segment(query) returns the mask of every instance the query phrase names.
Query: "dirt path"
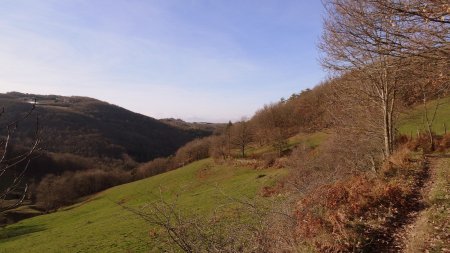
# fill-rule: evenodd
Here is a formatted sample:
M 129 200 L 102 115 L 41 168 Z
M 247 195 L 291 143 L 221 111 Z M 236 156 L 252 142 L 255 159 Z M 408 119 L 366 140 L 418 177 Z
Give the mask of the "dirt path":
M 435 228 L 439 229 L 430 219 L 430 210 L 437 207 L 429 203 L 430 196 L 430 192 L 436 187 L 436 183 L 439 179 L 436 171 L 443 166 L 447 166 L 446 162 L 450 161 L 450 156 L 443 156 L 433 155 L 426 158 L 426 167 L 424 170 L 424 176 L 416 185 L 417 194 L 408 200 L 416 207 L 408 211 L 400 227 L 396 229 L 393 235 L 393 242 L 389 252 L 415 253 L 418 252 L 430 252 L 430 249 L 434 244 L 439 243 L 445 245 L 445 238 L 441 238 L 442 233 L 439 232 L 437 236 L 433 236 L 432 233 Z M 436 252 L 450 252 L 450 250 L 445 247 Z M 444 214 L 448 214 L 447 210 L 444 210 Z M 443 230 L 447 229 L 445 223 Z
M 426 209 L 426 205 L 424 198 L 428 193 L 432 184 L 433 163 L 427 156 L 422 170 L 415 179 L 415 183 L 411 194 L 407 200 L 407 208 L 401 210 L 397 217 L 392 221 L 391 226 L 388 230 L 387 247 L 382 250 L 382 252 L 404 252 L 404 250 L 408 241 L 410 231 L 414 229 L 414 224 L 419 216 Z
M 414 196 L 409 200 L 413 208 L 406 213 L 404 218 L 403 223 L 395 232 L 393 235 L 393 242 L 391 252 L 407 252 L 406 250 L 407 246 L 414 236 L 414 231 L 416 231 L 417 222 L 423 214 L 427 207 L 426 201 L 426 197 L 429 193 L 435 179 L 435 174 L 436 158 L 431 157 L 427 157 L 425 162 L 425 166 L 423 174 L 425 177 L 421 179 L 421 181 L 416 184 L 414 191 L 415 191 Z

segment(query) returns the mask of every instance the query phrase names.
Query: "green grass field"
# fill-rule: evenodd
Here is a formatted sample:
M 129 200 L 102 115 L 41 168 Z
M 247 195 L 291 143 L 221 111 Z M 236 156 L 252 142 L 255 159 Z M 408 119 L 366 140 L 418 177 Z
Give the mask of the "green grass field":
M 418 130 L 421 131 L 425 130 L 424 119 L 424 106 L 420 105 L 405 114 L 401 115 L 399 123 L 399 130 L 401 134 L 411 135 L 415 136 Z M 437 134 L 443 134 L 445 130 L 444 125 L 445 123 L 447 127 L 447 132 L 450 132 L 450 97 L 441 100 L 438 102 L 442 103 L 438 108 L 435 120 L 433 124 L 433 131 Z M 430 113 L 432 114 L 437 101 L 431 101 L 428 106 Z
M 286 170 L 278 169 L 257 170 L 246 168 L 240 168 L 223 165 L 214 165 L 210 158 L 190 164 L 185 167 L 150 178 L 112 188 L 93 196 L 82 203 L 69 207 L 54 213 L 31 218 L 9 226 L 0 230 L 0 252 L 129 252 L 150 252 L 155 251 L 155 242 L 152 242 L 148 234 L 151 226 L 134 214 L 117 204 L 119 202 L 127 206 L 137 209 L 157 199 L 160 193 L 165 200 L 169 200 L 179 193 L 178 201 L 179 205 L 198 214 L 207 214 L 216 206 L 229 201 L 226 195 L 236 197 L 256 197 L 262 186 L 271 185 L 281 176 L 285 174 Z

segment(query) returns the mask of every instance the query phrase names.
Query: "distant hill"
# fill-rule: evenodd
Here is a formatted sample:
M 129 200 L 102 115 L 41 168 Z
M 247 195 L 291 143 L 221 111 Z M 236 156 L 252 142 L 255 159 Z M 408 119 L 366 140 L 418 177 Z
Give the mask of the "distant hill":
M 138 162 L 144 162 L 155 158 L 168 156 L 176 152 L 179 147 L 196 138 L 210 135 L 214 130 L 210 127 L 185 127 L 172 124 L 139 114 L 111 104 L 88 97 L 68 97 L 53 95 L 37 95 L 12 92 L 0 95 L 0 107 L 4 107 L 5 113 L 0 119 L 1 124 L 25 114 L 32 107 L 31 103 L 36 99 L 37 107 L 33 116 L 22 122 L 14 140 L 16 146 L 26 146 L 31 142 L 36 123 L 35 115 L 38 114 L 44 148 L 50 152 L 75 154 L 79 156 L 108 159 L 122 159 L 129 156 Z M 4 130 L 0 134 L 4 134 Z
M 168 118 L 164 118 L 166 119 L 160 119 L 160 121 L 175 127 L 184 129 L 189 130 L 204 130 L 209 132 L 213 132 L 220 128 L 225 126 L 226 124 L 222 123 L 218 123 L 200 122 L 187 122 L 180 119 Z

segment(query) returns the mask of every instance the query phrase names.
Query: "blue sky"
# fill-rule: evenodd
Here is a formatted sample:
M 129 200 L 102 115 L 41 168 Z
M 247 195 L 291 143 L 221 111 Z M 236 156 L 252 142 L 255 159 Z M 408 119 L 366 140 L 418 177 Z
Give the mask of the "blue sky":
M 276 101 L 293 93 L 315 85 L 326 77 L 318 62 L 318 52 L 316 45 L 321 33 L 322 6 L 319 0 L 102 0 L 0 0 L 0 92 L 17 91 L 29 93 L 88 96 L 100 99 L 152 117 L 160 118 L 173 117 L 191 121 L 223 122 L 251 115 L 264 104 Z

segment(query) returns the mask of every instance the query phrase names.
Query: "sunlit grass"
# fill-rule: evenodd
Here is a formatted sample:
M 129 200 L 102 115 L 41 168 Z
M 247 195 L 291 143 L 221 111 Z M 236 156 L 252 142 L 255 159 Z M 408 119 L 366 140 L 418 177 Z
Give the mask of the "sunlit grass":
M 240 198 L 244 196 L 253 197 L 258 193 L 262 186 L 272 184 L 274 180 L 287 172 L 279 169 L 257 170 L 246 168 L 240 168 L 224 165 L 214 165 L 210 159 L 206 159 L 176 170 L 146 179 L 115 187 L 100 193 L 79 204 L 72 206 L 51 214 L 30 218 L 0 230 L 0 252 L 124 252 L 128 251 L 137 252 L 148 252 L 154 250 L 155 243 L 151 241 L 148 232 L 151 228 L 145 221 L 121 207 L 118 202 L 130 207 L 138 209 L 162 196 L 166 200 L 171 201 L 178 195 L 178 204 L 197 214 L 205 214 L 209 212 L 215 207 L 228 201 L 228 196 Z M 257 177 L 262 174 L 267 176 Z
M 412 110 L 405 113 L 401 115 L 399 122 L 399 132 L 403 134 L 416 136 L 417 131 L 422 131 L 426 130 L 426 127 L 424 119 L 424 109 L 423 105 L 419 105 Z M 437 134 L 443 134 L 445 130 L 444 123 L 447 128 L 447 132 L 450 132 L 450 97 L 447 98 L 439 100 L 439 103 L 442 103 L 438 108 L 435 120 L 432 127 L 433 131 Z M 429 108 L 430 118 L 434 112 L 434 109 L 438 101 L 431 101 L 427 106 Z

